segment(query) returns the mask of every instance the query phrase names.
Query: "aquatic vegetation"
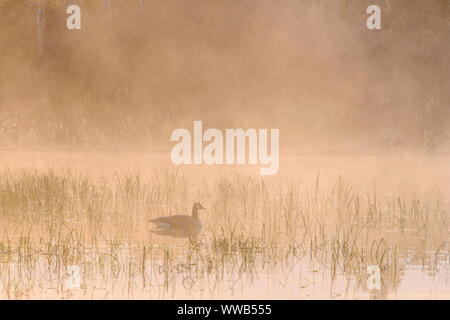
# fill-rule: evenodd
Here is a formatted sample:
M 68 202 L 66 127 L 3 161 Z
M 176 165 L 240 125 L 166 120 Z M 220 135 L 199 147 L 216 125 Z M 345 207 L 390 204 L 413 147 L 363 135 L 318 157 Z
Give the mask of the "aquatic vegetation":
M 232 297 L 257 297 L 262 289 L 274 291 L 269 296 L 303 297 L 347 298 L 354 297 L 385 297 L 400 285 L 406 265 L 420 266 L 422 272 L 447 283 L 449 278 L 449 248 L 448 241 L 450 218 L 448 209 L 438 192 L 424 199 L 416 195 L 397 197 L 380 196 L 374 184 L 366 190 L 355 190 L 340 178 L 333 184 L 322 186 L 319 176 L 312 187 L 293 182 L 269 182 L 260 177 L 232 176 L 218 178 L 208 182 L 195 180 L 171 170 L 155 170 L 149 175 L 120 173 L 94 178 L 87 173 L 74 170 L 24 170 L 4 170 L 0 175 L 0 297 L 5 298 L 47 297 L 62 298 L 155 298 L 202 297 L 215 298 Z M 204 230 L 196 240 L 162 237 L 149 232 L 148 219 L 190 209 L 183 206 L 200 200 L 209 210 L 203 217 Z M 367 269 L 370 264 L 381 268 L 382 289 L 374 292 L 366 288 Z M 71 288 L 75 270 L 79 287 Z

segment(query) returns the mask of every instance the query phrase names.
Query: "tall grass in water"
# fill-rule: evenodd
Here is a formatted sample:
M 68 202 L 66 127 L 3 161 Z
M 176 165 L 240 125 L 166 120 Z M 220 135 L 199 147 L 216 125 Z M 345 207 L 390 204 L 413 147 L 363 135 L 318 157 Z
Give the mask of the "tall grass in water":
M 259 178 L 236 176 L 216 179 L 210 182 L 192 180 L 176 171 L 155 169 L 151 175 L 116 173 L 98 178 L 73 170 L 58 171 L 6 170 L 0 174 L 0 296 L 5 298 L 46 297 L 124 298 L 129 297 L 155 298 L 188 296 L 220 298 L 225 293 L 238 295 L 252 285 L 274 279 L 282 288 L 289 284 L 299 290 L 315 284 L 314 274 L 320 274 L 330 286 L 329 297 L 333 298 L 337 287 L 345 287 L 348 295 L 350 291 L 365 291 L 366 269 L 368 265 L 379 265 L 382 271 L 383 286 L 382 297 L 400 284 L 403 264 L 411 259 L 428 272 L 448 276 L 449 264 L 448 258 L 449 212 L 439 192 L 424 200 L 415 194 L 408 197 L 381 197 L 373 184 L 366 190 L 355 190 L 340 178 L 333 184 L 322 186 L 319 177 L 313 187 L 303 186 L 296 182 L 272 183 Z M 162 238 L 149 233 L 147 222 L 151 217 L 179 212 L 189 212 L 193 201 L 203 202 L 210 209 L 201 216 L 205 229 L 198 240 Z M 74 289 L 67 286 L 72 265 L 80 269 L 81 289 Z

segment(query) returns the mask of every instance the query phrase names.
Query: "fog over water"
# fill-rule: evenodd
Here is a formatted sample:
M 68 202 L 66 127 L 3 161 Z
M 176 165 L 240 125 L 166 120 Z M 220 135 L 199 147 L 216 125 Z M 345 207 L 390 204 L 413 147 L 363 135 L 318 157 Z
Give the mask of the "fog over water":
M 67 30 L 65 26 L 67 1 L 26 1 L 0 0 L 0 21 L 0 147 L 5 148 L 61 148 L 170 150 L 170 132 L 181 127 L 192 129 L 194 120 L 202 120 L 207 128 L 281 128 L 280 140 L 285 151 L 300 152 L 315 150 L 389 152 L 410 150 L 430 152 L 448 150 L 449 107 L 449 9 L 446 1 L 378 1 L 382 14 L 382 30 L 369 31 L 366 27 L 366 9 L 370 1 L 184 1 L 84 1 L 82 5 L 82 30 Z

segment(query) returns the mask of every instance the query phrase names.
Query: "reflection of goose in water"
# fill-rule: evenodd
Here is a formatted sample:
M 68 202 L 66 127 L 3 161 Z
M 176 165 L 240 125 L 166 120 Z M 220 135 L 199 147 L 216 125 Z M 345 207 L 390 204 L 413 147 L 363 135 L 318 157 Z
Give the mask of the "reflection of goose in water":
M 198 210 L 206 209 L 199 203 L 194 203 L 192 210 L 192 216 L 184 215 L 175 215 L 155 218 L 150 220 L 157 227 L 150 231 L 160 235 L 164 235 L 176 237 L 184 237 L 197 236 L 201 232 L 202 228 L 202 224 L 198 216 Z

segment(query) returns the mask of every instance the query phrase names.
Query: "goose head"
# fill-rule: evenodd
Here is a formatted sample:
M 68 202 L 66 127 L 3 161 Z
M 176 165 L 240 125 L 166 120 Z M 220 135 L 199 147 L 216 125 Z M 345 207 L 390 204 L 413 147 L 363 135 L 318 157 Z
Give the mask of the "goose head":
M 202 210 L 207 209 L 204 206 L 199 203 L 195 203 L 193 206 L 192 211 L 192 217 L 194 218 L 198 218 L 198 210 Z

